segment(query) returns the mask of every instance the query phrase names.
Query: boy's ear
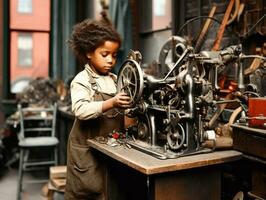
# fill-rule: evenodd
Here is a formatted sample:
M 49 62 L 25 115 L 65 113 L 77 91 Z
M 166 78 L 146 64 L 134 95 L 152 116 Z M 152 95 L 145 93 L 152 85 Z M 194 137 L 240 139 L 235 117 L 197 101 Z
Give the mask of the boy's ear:
M 92 54 L 88 53 L 86 55 L 88 59 L 91 59 L 91 55 Z

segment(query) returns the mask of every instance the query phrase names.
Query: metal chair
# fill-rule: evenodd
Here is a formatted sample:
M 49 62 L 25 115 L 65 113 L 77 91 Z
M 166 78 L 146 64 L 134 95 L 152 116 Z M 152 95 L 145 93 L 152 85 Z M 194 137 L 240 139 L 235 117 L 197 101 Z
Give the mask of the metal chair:
M 20 117 L 20 131 L 18 136 L 19 140 L 20 159 L 19 164 L 17 192 L 17 198 L 18 200 L 22 198 L 23 182 L 23 176 L 24 172 L 29 171 L 42 169 L 46 169 L 48 170 L 50 166 L 54 165 L 58 165 L 58 148 L 57 148 L 59 141 L 55 135 L 56 125 L 56 121 L 57 105 L 55 104 L 48 108 L 33 107 L 29 107 L 23 108 L 21 104 L 18 104 L 18 109 Z M 47 182 L 47 180 L 35 180 L 37 179 L 28 182 L 34 183 Z

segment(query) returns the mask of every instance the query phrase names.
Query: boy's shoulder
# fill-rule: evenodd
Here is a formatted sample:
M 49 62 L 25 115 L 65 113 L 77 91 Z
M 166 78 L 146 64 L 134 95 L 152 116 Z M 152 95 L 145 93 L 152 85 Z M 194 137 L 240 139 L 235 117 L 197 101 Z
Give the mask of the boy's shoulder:
M 73 79 L 71 83 L 80 83 L 84 85 L 86 85 L 90 83 L 93 76 L 92 74 L 90 75 L 88 74 L 89 72 L 85 70 L 83 70 L 79 72 Z M 112 81 L 116 81 L 117 79 L 117 75 L 113 73 L 110 72 L 108 76 L 114 80 Z
M 89 77 L 87 72 L 85 71 L 87 70 L 83 70 L 81 71 L 73 78 L 72 83 L 77 83 L 88 84 L 89 82 L 90 77 Z

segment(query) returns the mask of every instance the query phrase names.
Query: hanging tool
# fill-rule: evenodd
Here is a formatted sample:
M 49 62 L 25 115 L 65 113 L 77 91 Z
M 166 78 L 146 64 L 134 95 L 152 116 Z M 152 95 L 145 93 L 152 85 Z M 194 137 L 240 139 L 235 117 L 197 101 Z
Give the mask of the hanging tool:
M 211 18 L 213 17 L 217 7 L 215 6 L 213 6 L 208 16 L 209 17 L 206 21 L 198 38 L 195 46 L 195 52 L 198 52 L 200 49 L 202 45 L 204 38 L 205 37 L 212 22 Z
M 220 49 L 220 45 L 224 32 L 226 26 L 228 22 L 234 3 L 235 0 L 230 0 L 230 2 L 228 6 L 224 15 L 223 20 L 219 28 L 216 39 L 215 40 L 214 45 L 212 49 L 214 51 L 218 51 Z

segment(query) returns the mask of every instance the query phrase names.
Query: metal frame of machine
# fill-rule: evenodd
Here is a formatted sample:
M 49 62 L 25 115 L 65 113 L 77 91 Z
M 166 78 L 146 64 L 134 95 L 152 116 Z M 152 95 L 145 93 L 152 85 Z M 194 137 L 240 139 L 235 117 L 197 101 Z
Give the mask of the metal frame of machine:
M 142 55 L 137 51 L 130 51 L 128 58 L 121 67 L 118 76 L 118 91 L 127 93 L 130 97 L 131 108 L 126 110 L 126 114 L 130 117 L 137 119 L 137 124 L 128 128 L 127 133 L 128 143 L 135 148 L 139 150 L 161 159 L 176 158 L 182 156 L 201 153 L 210 152 L 215 149 L 215 132 L 212 127 L 212 119 L 215 115 L 211 114 L 220 103 L 235 102 L 239 100 L 225 100 L 217 99 L 215 96 L 219 90 L 218 79 L 219 73 L 230 63 L 234 63 L 238 64 L 238 87 L 239 91 L 243 91 L 244 87 L 243 80 L 243 72 L 242 59 L 251 57 L 242 54 L 242 50 L 240 45 L 231 46 L 220 51 L 202 51 L 198 53 L 194 53 L 194 49 L 182 38 L 178 36 L 174 36 L 166 42 L 161 51 L 159 59 L 162 67 L 161 72 L 167 72 L 161 79 L 147 74 L 142 70 L 141 65 Z M 166 69 L 165 59 L 170 49 L 174 52 L 177 61 L 173 63 L 171 68 Z M 213 142 L 212 148 L 205 148 L 203 144 L 207 140 Z M 263 56 L 259 58 L 265 59 Z

